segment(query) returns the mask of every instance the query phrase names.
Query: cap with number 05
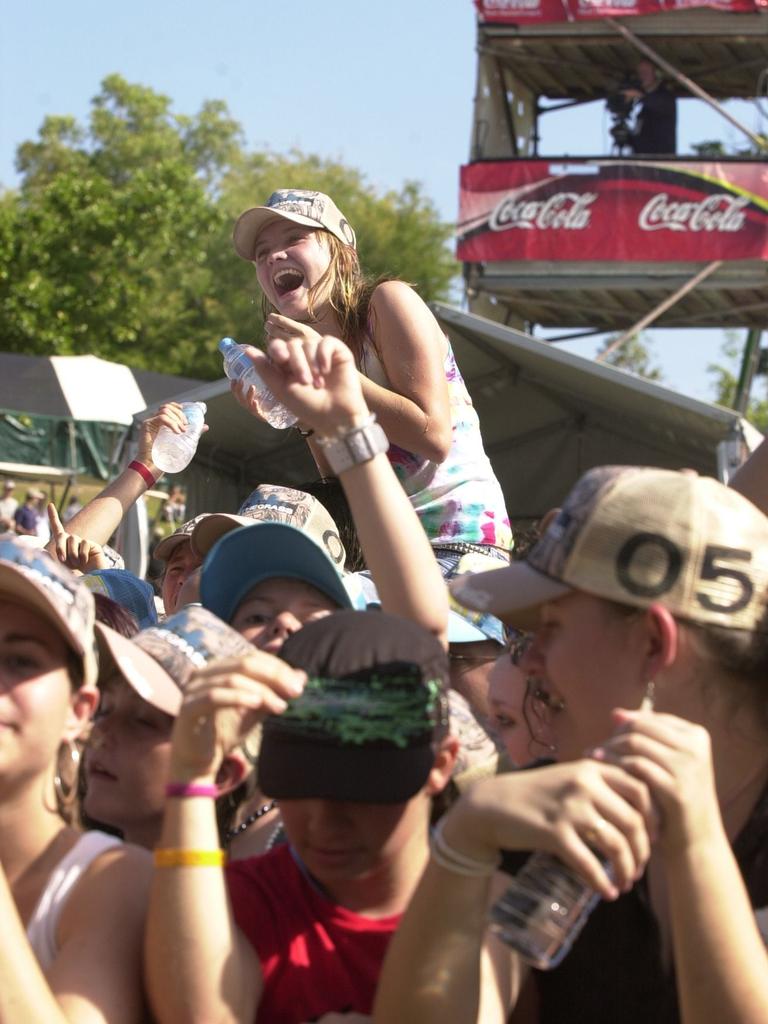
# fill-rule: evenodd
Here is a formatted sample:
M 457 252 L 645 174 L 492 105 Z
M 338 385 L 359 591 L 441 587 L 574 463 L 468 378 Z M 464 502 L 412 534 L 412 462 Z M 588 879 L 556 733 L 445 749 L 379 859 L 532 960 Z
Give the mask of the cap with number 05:
M 453 596 L 464 606 L 488 612 L 520 628 L 535 628 L 539 605 L 576 589 L 639 608 L 658 601 L 682 619 L 735 629 L 762 630 L 768 579 L 768 519 L 743 496 L 713 479 L 692 473 L 642 467 L 605 466 L 590 470 L 574 485 L 561 510 L 525 560 L 501 569 L 459 578 L 450 583 Z

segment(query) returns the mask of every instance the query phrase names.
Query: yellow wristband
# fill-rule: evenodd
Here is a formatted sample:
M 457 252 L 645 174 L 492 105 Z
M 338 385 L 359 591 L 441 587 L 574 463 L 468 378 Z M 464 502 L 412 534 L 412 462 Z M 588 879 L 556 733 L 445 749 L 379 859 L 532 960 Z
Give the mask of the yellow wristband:
M 156 867 L 223 867 L 226 862 L 226 852 L 220 849 L 212 850 L 199 850 L 168 848 L 166 849 L 155 849 L 154 854 L 154 862 Z

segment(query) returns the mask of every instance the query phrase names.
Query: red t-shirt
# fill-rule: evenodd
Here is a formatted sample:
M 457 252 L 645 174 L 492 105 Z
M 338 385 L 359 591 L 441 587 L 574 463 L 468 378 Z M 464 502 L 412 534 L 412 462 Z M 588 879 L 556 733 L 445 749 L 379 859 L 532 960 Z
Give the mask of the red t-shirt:
M 256 1019 L 259 1024 L 306 1024 L 329 1012 L 370 1014 L 381 966 L 389 942 L 402 917 L 398 915 L 373 920 L 335 904 L 318 892 L 299 869 L 286 844 L 264 855 L 230 863 L 227 868 L 227 882 L 236 923 L 257 952 L 264 978 L 264 989 Z

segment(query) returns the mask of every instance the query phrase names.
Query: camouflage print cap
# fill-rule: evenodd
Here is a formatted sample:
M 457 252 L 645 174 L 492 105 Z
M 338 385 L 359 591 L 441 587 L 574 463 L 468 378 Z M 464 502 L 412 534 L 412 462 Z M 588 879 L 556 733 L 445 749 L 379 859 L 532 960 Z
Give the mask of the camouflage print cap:
M 253 646 L 211 612 L 199 606 L 189 605 L 160 624 L 143 630 L 130 640 L 99 624 L 97 630 L 102 651 L 103 676 L 113 667 L 144 700 L 170 715 L 178 714 L 184 689 L 194 671 L 217 659 L 244 656 L 254 651 Z
M 256 488 L 242 504 L 237 514 L 217 513 L 197 518 L 192 534 L 193 549 L 201 556 L 205 556 L 223 535 L 238 527 L 249 526 L 256 522 L 279 522 L 300 529 L 309 536 L 321 547 L 337 568 L 343 569 L 346 554 L 342 543 L 337 525 L 325 507 L 318 499 L 304 491 L 278 485 L 263 484 Z
M 587 471 L 572 489 L 562 507 L 525 560 L 496 571 L 458 578 L 451 586 L 452 594 L 465 606 L 486 611 L 519 628 L 536 628 L 539 605 L 577 589 L 612 601 L 643 608 L 658 602 L 681 619 L 733 629 L 764 631 L 768 580 L 768 519 L 745 497 L 715 480 L 692 472 L 643 467 L 605 466 Z
M 459 740 L 459 748 L 452 774 L 452 780 L 459 790 L 463 791 L 481 778 L 493 775 L 497 772 L 499 758 L 496 746 L 490 736 L 478 721 L 466 699 L 454 689 L 449 689 L 448 695 L 450 722 L 450 733 Z
M 449 644 L 475 642 L 490 640 L 503 645 L 506 639 L 505 627 L 501 620 L 485 611 L 474 611 L 463 606 L 449 593 L 450 606 L 447 637 Z M 507 561 L 477 552 L 470 552 L 461 556 L 457 564 L 444 578 L 448 581 L 465 575 L 488 571 L 496 571 L 508 565 Z
M 268 223 L 277 219 L 283 219 L 299 224 L 328 231 L 345 244 L 356 248 L 356 238 L 354 230 L 330 197 L 320 192 L 300 189 L 284 189 L 273 192 L 264 206 L 257 206 L 246 211 L 238 218 L 233 231 L 233 242 L 235 250 L 242 259 L 254 261 L 256 241 L 260 232 Z
M 154 548 L 153 557 L 164 562 L 169 561 L 175 550 L 182 544 L 190 540 L 197 524 L 207 518 L 208 513 L 203 513 L 179 526 L 175 531 L 162 539 Z
M 66 567 L 52 558 L 47 552 L 7 536 L 0 538 L 0 593 L 11 597 L 41 613 L 62 635 L 68 644 L 81 659 L 85 684 L 95 684 L 98 673 L 98 667 L 94 634 L 95 604 L 92 594 Z

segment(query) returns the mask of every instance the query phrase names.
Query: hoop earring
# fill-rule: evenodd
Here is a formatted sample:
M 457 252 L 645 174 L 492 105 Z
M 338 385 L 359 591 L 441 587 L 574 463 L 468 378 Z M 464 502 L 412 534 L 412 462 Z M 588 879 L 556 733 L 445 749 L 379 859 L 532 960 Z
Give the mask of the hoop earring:
M 81 757 L 80 749 L 72 739 L 63 741 L 59 748 L 53 782 L 57 801 L 59 808 L 62 812 L 70 808 L 77 796 L 77 790 L 78 776 Z M 62 766 L 62 747 L 66 748 L 68 757 Z

